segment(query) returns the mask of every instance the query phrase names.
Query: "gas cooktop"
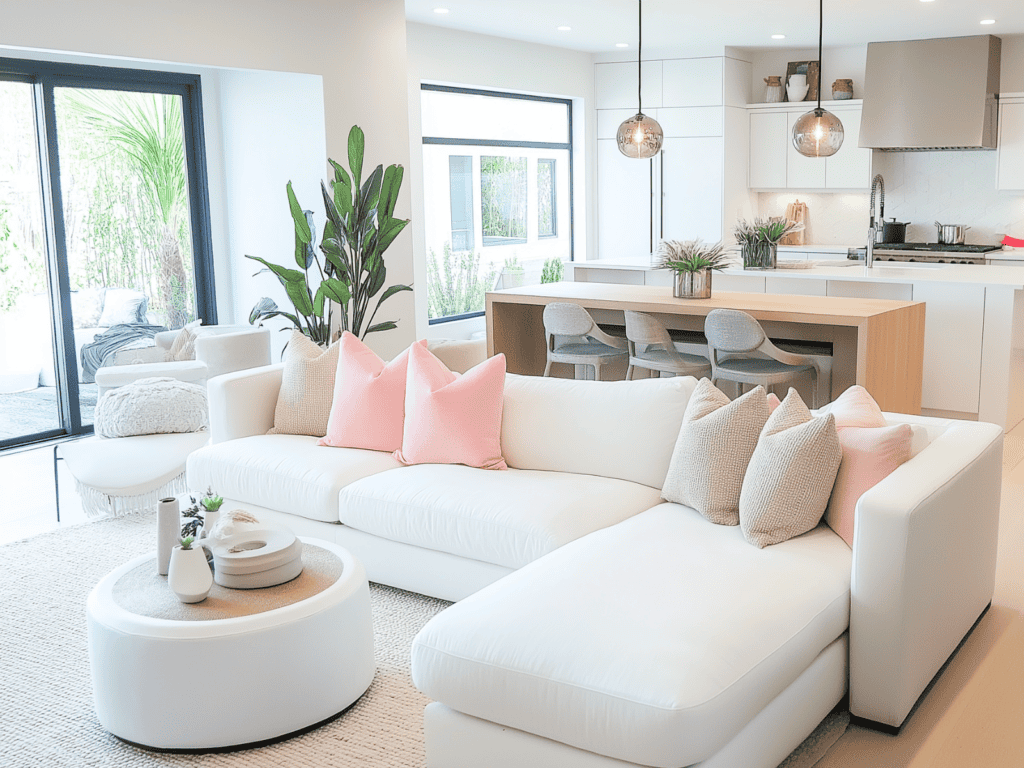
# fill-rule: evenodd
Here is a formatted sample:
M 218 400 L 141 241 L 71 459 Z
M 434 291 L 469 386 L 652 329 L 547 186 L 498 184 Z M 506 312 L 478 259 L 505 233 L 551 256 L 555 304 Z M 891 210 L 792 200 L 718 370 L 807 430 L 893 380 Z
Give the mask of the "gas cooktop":
M 1001 249 L 1002 245 L 962 244 L 916 243 L 879 243 L 874 246 L 875 250 L 898 251 L 950 252 L 955 253 L 985 253 Z

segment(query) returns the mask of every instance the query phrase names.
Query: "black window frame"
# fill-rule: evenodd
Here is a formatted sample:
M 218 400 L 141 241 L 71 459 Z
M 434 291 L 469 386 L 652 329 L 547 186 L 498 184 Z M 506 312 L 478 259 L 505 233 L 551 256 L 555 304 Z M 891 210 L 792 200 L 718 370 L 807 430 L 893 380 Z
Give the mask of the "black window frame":
M 574 163 L 573 120 L 573 100 L 569 98 L 550 97 L 504 91 L 427 83 L 421 83 L 421 91 L 431 91 L 483 96 L 487 97 L 564 104 L 567 110 L 567 142 L 508 141 L 504 140 L 452 138 L 431 136 L 422 136 L 422 143 L 426 145 L 437 145 L 568 150 L 569 239 L 570 261 L 574 261 L 575 234 L 574 225 L 574 182 L 573 167 Z M 428 318 L 428 324 L 433 325 L 485 316 L 486 310 L 441 318 Z
M 33 86 L 33 101 L 46 256 L 46 269 L 56 363 L 66 374 L 58 378 L 58 399 L 61 428 L 0 441 L 0 451 L 9 447 L 93 433 L 93 424 L 83 425 L 79 406 L 79 384 L 74 337 L 60 172 L 54 89 L 60 87 L 131 91 L 176 95 L 182 98 L 183 129 L 197 314 L 207 324 L 217 324 L 217 314 L 201 82 L 198 74 L 0 57 L 0 80 L 28 83 Z

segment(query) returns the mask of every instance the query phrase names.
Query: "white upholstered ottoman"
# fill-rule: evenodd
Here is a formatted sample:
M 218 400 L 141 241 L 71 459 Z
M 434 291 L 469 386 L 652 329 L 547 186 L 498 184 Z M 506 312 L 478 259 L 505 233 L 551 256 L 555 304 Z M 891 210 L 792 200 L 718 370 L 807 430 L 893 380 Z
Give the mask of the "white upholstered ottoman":
M 189 605 L 179 603 L 157 571 L 154 553 L 134 559 L 102 578 L 87 600 L 89 649 L 97 717 L 106 730 L 128 742 L 156 750 L 207 750 L 246 746 L 279 739 L 327 721 L 354 703 L 372 683 L 375 667 L 369 591 L 364 568 L 347 550 L 326 541 L 304 538 L 304 573 L 289 583 L 260 590 L 233 590 L 215 585 L 205 602 Z

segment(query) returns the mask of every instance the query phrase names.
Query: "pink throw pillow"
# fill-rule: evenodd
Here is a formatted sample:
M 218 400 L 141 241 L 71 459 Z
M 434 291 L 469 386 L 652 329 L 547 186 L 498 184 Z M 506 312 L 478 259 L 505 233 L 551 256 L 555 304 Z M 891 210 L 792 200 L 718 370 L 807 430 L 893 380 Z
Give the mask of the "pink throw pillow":
M 856 505 L 860 497 L 911 457 L 912 429 L 908 423 L 878 428 L 848 427 L 838 429 L 839 441 L 842 448 L 842 459 L 824 518 L 826 523 L 852 548 L 853 544 Z
M 843 456 L 824 520 L 852 548 L 853 542 L 856 504 L 861 496 L 911 457 L 912 427 L 906 424 L 888 427 L 880 408 L 865 388 L 856 385 L 849 388 L 833 402 L 830 412 L 834 415 Z
M 500 442 L 506 362 L 503 353 L 489 358 L 460 376 L 453 373 L 424 347 L 413 345 L 410 350 L 405 401 L 405 423 L 401 449 L 395 452 L 395 458 L 404 464 L 460 464 L 487 469 L 508 469 L 502 456 Z
M 775 411 L 775 409 L 781 405 L 781 402 L 775 393 L 771 392 L 767 394 L 767 403 L 768 407 L 769 415 Z
M 325 436 L 318 441 L 317 445 L 393 452 L 401 448 L 403 438 L 405 395 L 409 354 L 409 350 L 405 350 L 391 362 L 386 363 L 352 333 L 345 331 L 339 342 L 340 349 L 332 404 Z M 412 345 L 426 347 L 426 339 Z

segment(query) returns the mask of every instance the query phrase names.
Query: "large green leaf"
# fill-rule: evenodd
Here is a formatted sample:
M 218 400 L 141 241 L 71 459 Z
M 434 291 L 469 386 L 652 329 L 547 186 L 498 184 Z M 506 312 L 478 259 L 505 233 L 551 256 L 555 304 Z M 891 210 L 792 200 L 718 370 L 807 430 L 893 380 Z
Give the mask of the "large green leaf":
M 383 261 L 378 259 L 374 262 L 374 267 L 370 270 L 369 279 L 367 283 L 367 290 L 368 296 L 373 297 L 380 291 L 383 286 L 386 279 L 386 268 L 383 263 Z
M 360 183 L 365 146 L 365 137 L 362 129 L 358 126 L 353 126 L 348 137 L 348 150 L 349 166 L 351 170 L 353 186 L 358 187 Z
M 391 219 L 386 227 L 380 231 L 374 244 L 374 249 L 377 254 L 383 254 L 409 223 L 409 220 L 405 220 Z
M 286 287 L 290 283 L 298 283 L 305 284 L 305 275 L 300 271 L 283 267 L 279 265 L 271 263 L 260 257 L 246 255 L 245 257 L 259 262 L 263 264 L 275 274 Z
M 332 197 L 326 186 L 321 181 L 322 194 L 328 219 L 335 231 L 344 230 L 345 225 Z
M 307 270 L 311 267 L 315 257 L 313 242 L 315 238 L 315 228 L 313 220 L 313 212 L 308 210 L 304 211 L 305 217 L 311 236 L 310 241 L 303 242 L 297 228 L 295 235 L 295 258 L 296 262 L 301 269 Z
M 285 287 L 287 293 L 298 313 L 308 318 L 313 314 L 313 306 L 309 290 L 304 279 L 300 281 L 286 282 Z
M 396 284 L 387 288 L 379 300 L 378 305 L 397 293 L 405 291 L 413 291 L 412 286 Z
M 368 334 L 373 332 L 377 332 L 396 329 L 398 325 L 393 321 L 387 321 L 373 325 L 366 329 L 363 334 L 363 337 Z
M 325 297 L 343 306 L 347 305 L 351 297 L 351 293 L 348 284 L 341 280 L 333 278 L 323 280 L 317 292 L 323 292 Z
M 286 185 L 288 199 L 297 237 L 301 239 L 303 243 L 309 243 L 313 240 L 313 236 L 310 230 L 303 210 L 299 204 L 293 191 L 291 180 Z
M 335 206 L 341 215 L 346 218 L 351 214 L 353 209 L 352 196 L 352 186 L 350 180 L 346 179 L 340 182 L 335 182 L 333 189 L 333 199 Z
M 347 187 L 352 188 L 352 183 L 351 179 L 345 168 L 332 159 L 328 159 L 328 161 L 334 169 L 335 173 L 335 183 L 343 182 Z
M 378 218 L 382 221 L 392 218 L 404 175 L 404 168 L 400 165 L 393 165 L 388 167 L 384 174 L 380 196 L 380 202 L 378 206 Z
M 357 216 L 360 221 L 373 219 L 373 215 L 376 211 L 380 197 L 383 174 L 383 165 L 378 165 L 364 184 L 360 191 L 360 200 L 357 212 Z

